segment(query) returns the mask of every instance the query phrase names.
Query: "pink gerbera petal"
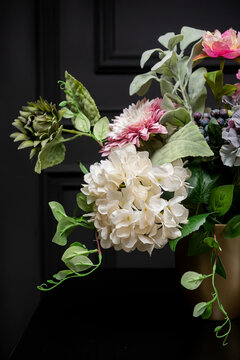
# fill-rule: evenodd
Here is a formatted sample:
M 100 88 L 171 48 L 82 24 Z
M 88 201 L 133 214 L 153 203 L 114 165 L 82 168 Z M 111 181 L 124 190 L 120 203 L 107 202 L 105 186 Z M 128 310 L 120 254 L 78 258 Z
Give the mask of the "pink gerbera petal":
M 131 143 L 139 147 L 140 145 L 140 139 L 147 141 L 151 133 L 167 134 L 167 129 L 162 125 L 159 122 L 162 116 L 166 112 L 161 107 L 161 103 L 162 99 L 157 98 L 150 101 L 145 99 L 139 101 L 135 104 L 130 105 L 130 106 L 122 111 L 124 112 L 115 118 L 110 126 L 111 131 L 110 132 L 107 140 L 104 146 L 101 150 L 102 156 L 108 156 L 112 148 L 116 146 L 122 146 L 127 143 Z

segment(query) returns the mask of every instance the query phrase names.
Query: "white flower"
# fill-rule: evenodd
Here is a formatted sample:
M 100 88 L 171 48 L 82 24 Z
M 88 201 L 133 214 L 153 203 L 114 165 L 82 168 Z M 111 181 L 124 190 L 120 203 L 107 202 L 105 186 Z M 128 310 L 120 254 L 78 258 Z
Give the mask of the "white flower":
M 181 233 L 181 224 L 187 223 L 188 211 L 180 202 L 187 196 L 187 185 L 186 180 L 190 177 L 190 172 L 184 168 L 181 160 L 168 164 L 153 167 L 147 151 L 137 152 L 135 146 L 131 144 L 113 148 L 108 158 L 90 167 L 90 173 L 84 176 L 85 183 L 81 191 L 87 196 L 88 203 L 95 202 L 92 214 L 87 214 L 90 218 L 98 232 L 102 248 L 108 248 L 113 246 L 115 250 L 122 250 L 129 252 L 135 249 L 151 253 L 154 248 L 162 248 L 171 239 L 178 237 Z M 163 198 L 165 191 L 172 192 L 172 198 L 168 201 Z

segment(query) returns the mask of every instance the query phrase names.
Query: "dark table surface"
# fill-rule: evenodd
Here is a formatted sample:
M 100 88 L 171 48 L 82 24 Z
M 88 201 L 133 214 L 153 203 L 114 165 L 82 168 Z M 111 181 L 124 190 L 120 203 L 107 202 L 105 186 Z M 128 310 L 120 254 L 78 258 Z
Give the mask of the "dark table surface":
M 184 301 L 176 274 L 174 269 L 161 270 L 157 269 L 121 269 L 117 270 L 101 269 L 85 278 L 68 280 L 52 291 L 43 293 L 42 300 L 20 342 L 12 355 L 11 360 L 28 359 L 115 359 L 159 359 L 163 358 L 172 359 L 219 359 L 240 360 L 240 319 L 233 319 L 232 324 L 232 329 L 227 346 L 223 347 L 220 339 L 215 339 L 214 328 L 221 323 L 192 317 L 192 310 Z

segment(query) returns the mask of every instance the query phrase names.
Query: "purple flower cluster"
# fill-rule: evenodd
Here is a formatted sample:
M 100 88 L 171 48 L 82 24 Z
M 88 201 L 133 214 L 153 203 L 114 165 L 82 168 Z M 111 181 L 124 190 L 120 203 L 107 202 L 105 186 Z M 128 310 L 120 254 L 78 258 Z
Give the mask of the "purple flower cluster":
M 233 147 L 238 148 L 240 147 L 240 109 L 238 109 L 234 114 L 233 112 L 232 118 L 228 120 L 228 126 L 222 129 L 222 138 L 232 145 Z
M 228 120 L 228 126 L 222 129 L 222 137 L 226 142 L 227 143 L 223 145 L 220 150 L 220 154 L 222 161 L 224 165 L 232 167 L 233 166 L 240 166 L 240 108 L 239 106 L 233 114 L 232 113 L 232 118 Z

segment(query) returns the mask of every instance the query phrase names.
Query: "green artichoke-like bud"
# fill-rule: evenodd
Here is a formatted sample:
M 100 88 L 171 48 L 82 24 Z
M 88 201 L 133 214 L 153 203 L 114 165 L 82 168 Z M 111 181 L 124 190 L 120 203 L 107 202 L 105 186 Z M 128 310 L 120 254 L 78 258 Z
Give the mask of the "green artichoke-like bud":
M 62 110 L 58 111 L 55 105 L 44 100 L 40 96 L 40 99 L 35 102 L 28 102 L 27 106 L 23 106 L 17 119 L 11 124 L 18 129 L 18 132 L 11 133 L 10 137 L 14 138 L 14 142 L 22 141 L 18 148 L 19 149 L 27 148 L 28 147 L 32 147 L 30 154 L 30 159 L 37 153 L 41 151 L 47 143 L 51 141 L 57 135 L 59 127 L 60 122 L 64 111 Z

